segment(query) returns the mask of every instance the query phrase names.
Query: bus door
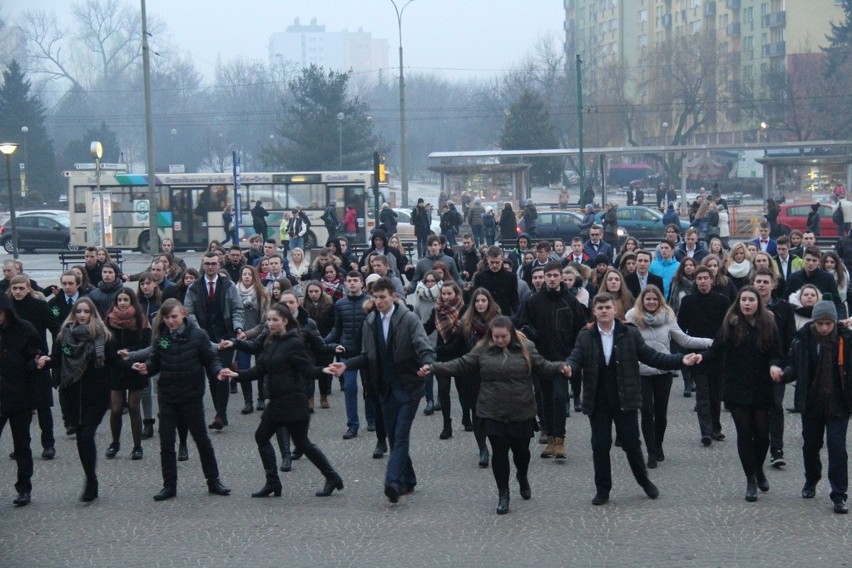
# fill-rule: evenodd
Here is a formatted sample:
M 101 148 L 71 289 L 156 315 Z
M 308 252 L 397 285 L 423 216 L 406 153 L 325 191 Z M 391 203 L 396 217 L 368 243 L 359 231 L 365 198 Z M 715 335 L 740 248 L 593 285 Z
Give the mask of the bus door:
M 370 224 L 368 228 L 368 215 L 364 208 L 369 206 L 366 199 L 365 186 L 339 185 L 328 185 L 328 201 L 332 200 L 336 202 L 336 211 L 338 219 L 342 222 L 349 204 L 353 204 L 356 208 L 358 224 L 355 240 L 355 242 L 361 243 L 366 242 L 368 233 L 373 229 L 372 218 L 369 218 Z
M 209 197 L 207 188 L 177 188 L 171 187 L 171 194 L 172 231 L 175 247 L 183 249 L 190 248 L 197 248 L 206 249 L 208 242 L 207 214 L 209 207 Z

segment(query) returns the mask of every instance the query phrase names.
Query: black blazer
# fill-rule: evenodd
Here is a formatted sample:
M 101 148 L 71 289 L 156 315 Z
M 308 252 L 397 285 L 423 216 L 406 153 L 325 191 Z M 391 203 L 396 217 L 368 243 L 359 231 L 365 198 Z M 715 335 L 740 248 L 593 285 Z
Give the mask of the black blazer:
M 629 274 L 625 278 L 626 287 L 627 286 L 634 298 L 637 298 L 641 290 L 639 279 L 637 274 L 634 272 Z M 664 286 L 662 278 L 649 272 L 647 279 L 647 283 L 658 287 L 662 293 L 664 289 Z

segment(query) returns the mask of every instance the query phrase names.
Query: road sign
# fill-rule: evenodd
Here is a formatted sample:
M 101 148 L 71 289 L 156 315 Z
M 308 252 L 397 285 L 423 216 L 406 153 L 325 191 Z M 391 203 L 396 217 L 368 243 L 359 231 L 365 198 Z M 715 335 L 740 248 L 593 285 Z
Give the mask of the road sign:
M 96 166 L 97 167 L 95 163 L 75 163 L 73 167 L 77 170 L 96 170 Z
M 100 163 L 100 170 L 119 171 L 126 171 L 128 167 L 126 164 L 120 163 Z

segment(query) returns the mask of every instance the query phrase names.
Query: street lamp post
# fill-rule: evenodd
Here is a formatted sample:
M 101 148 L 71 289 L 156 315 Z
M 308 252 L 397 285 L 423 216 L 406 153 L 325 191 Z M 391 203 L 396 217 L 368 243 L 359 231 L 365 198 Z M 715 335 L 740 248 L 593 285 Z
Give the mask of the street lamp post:
M 101 172 L 100 161 L 103 155 L 103 145 L 98 141 L 93 141 L 90 145 L 90 151 L 92 156 L 95 160 L 96 169 L 95 173 L 96 181 L 96 193 L 99 204 L 100 220 L 100 246 L 105 247 L 106 245 L 105 234 L 105 216 L 103 195 L 101 191 L 100 176 Z
M 399 8 L 396 0 L 390 0 L 394 7 L 396 12 L 398 23 L 399 45 L 399 84 L 400 118 L 400 161 L 401 173 L 400 177 L 401 185 L 401 197 L 403 206 L 408 205 L 409 185 L 407 145 L 406 132 L 405 97 L 403 56 L 402 34 L 401 29 L 402 16 L 405 9 L 413 0 L 409 0 Z
M 345 119 L 345 114 L 342 112 L 338 112 L 336 116 L 338 123 L 339 147 L 339 169 L 343 171 L 343 155 L 342 132 L 343 122 Z
M 176 153 L 175 148 L 176 150 L 175 140 L 176 142 L 177 129 L 172 128 L 170 132 L 171 135 L 170 140 L 170 153 L 169 158 L 170 164 L 173 160 L 176 165 L 177 161 L 175 157 Z M 169 171 L 171 174 L 171 167 L 169 167 Z
M 0 152 L 5 156 L 9 205 L 9 209 L 11 222 L 13 251 L 13 258 L 18 260 L 18 236 L 16 224 L 16 216 L 14 202 L 14 194 L 12 189 L 11 166 L 11 157 L 19 145 L 15 143 L 2 143 L 0 146 Z
M 28 128 L 26 125 L 21 127 L 23 142 L 23 160 L 21 163 L 21 170 L 20 174 L 21 184 L 21 194 L 22 198 L 26 198 L 27 184 L 26 180 L 28 165 L 28 152 L 27 148 L 28 136 Z

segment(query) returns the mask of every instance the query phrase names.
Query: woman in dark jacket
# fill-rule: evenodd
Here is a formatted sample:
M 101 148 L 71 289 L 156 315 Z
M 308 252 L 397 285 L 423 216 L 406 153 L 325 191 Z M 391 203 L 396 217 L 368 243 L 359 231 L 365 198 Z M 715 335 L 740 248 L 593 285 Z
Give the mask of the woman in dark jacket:
M 501 213 L 499 223 L 501 245 L 513 241 L 517 238 L 517 218 L 510 202 L 506 202 Z
M 306 285 L 305 292 L 301 305 L 308 317 L 314 321 L 321 337 L 326 337 L 331 331 L 334 326 L 334 303 L 331 297 L 323 292 L 319 282 L 311 281 Z M 320 409 L 330 409 L 328 398 L 331 392 L 331 376 L 325 374 L 318 380 L 320 396 Z M 333 355 L 325 355 L 317 358 L 318 365 L 324 367 L 333 361 Z
M 118 356 L 109 358 L 108 365 L 111 394 L 110 407 L 110 424 L 112 441 L 105 455 L 109 459 L 114 458 L 120 450 L 120 441 L 124 401 L 127 400 L 133 442 L 134 446 L 131 455 L 131 460 L 139 460 L 144 457 L 141 443 L 142 417 L 140 403 L 143 390 L 149 386 L 149 378 L 138 373 Z M 106 319 L 107 328 L 112 332 L 114 346 L 116 350 L 126 349 L 130 351 L 143 349 L 151 344 L 151 328 L 147 317 L 141 308 L 134 292 L 125 286 L 119 293 Z
M 95 303 L 87 297 L 81 297 L 75 303 L 71 312 L 58 332 L 51 358 L 43 358 L 60 369 L 60 388 L 67 400 L 71 423 L 76 425 L 76 438 L 79 457 L 86 476 L 85 487 L 80 500 L 88 503 L 98 497 L 98 481 L 96 473 L 96 453 L 95 434 L 109 406 L 110 392 L 106 364 L 111 334 L 101 319 Z
M 264 241 L 268 238 L 268 227 L 266 218 L 269 214 L 267 210 L 263 207 L 262 201 L 257 200 L 254 207 L 251 210 L 251 214 L 253 226 L 255 233 L 261 236 Z
M 256 357 L 256 365 L 250 369 L 241 369 L 237 372 L 226 370 L 222 372 L 222 376 L 247 380 L 261 380 L 267 376 L 269 403 L 261 417 L 261 421 L 254 435 L 266 475 L 266 483 L 260 491 L 253 493 L 251 497 L 281 496 L 282 487 L 277 471 L 275 453 L 270 441 L 277 430 L 283 426 L 289 430 L 295 444 L 320 471 L 325 477 L 325 486 L 315 494 L 322 497 L 331 495 L 335 489 L 343 490 L 343 481 L 321 450 L 308 439 L 309 416 L 304 381 L 312 380 L 322 374 L 322 369 L 314 366 L 306 346 L 300 336 L 298 323 L 287 307 L 276 303 L 268 310 L 266 322 L 270 333 L 263 342 L 261 353 Z M 255 347 L 242 340 L 235 340 L 234 344 L 238 349 L 251 350 Z
M 517 468 L 517 478 L 522 499 L 531 499 L 531 490 L 527 476 L 530 459 L 529 440 L 534 436 L 536 405 L 533 389 L 533 372 L 544 380 L 550 380 L 561 373 L 568 374 L 567 368 L 563 362 L 550 362 L 540 356 L 533 343 L 518 334 L 509 317 L 497 316 L 491 322 L 484 338 L 466 355 L 448 362 L 440 362 L 425 366 L 421 371 L 421 376 L 432 372 L 459 377 L 466 377 L 477 374 L 482 378 L 477 404 L 477 415 L 480 419 L 483 432 L 489 439 L 493 453 L 492 468 L 499 495 L 496 514 L 507 514 L 509 505 L 509 452 L 510 448 Z
M 737 449 L 747 481 L 746 500 L 752 502 L 757 501 L 757 488 L 764 492 L 769 490 L 769 485 L 762 467 L 769 448 L 769 411 L 773 401 L 774 384 L 782 379 L 781 339 L 772 314 L 762 304 L 757 290 L 751 286 L 745 286 L 739 292 L 735 302 L 729 309 L 711 348 L 704 355 L 705 363 L 724 358 L 722 373 L 724 400 L 731 408 L 731 412 L 737 431 Z
M 44 363 L 37 363 L 37 359 L 42 353 L 42 343 L 35 328 L 28 322 L 19 319 L 8 296 L 0 294 L 0 341 L 3 347 L 0 351 L 0 433 L 8 420 L 12 434 L 14 454 L 17 465 L 16 497 L 12 503 L 17 506 L 29 505 L 32 487 L 33 461 L 30 446 L 30 425 L 32 421 L 32 412 L 37 403 L 35 384 L 38 380 L 37 374 Z
M 811 204 L 811 211 L 807 214 L 806 227 L 806 232 L 812 232 L 816 236 L 820 236 L 821 217 L 819 211 L 819 204 Z

